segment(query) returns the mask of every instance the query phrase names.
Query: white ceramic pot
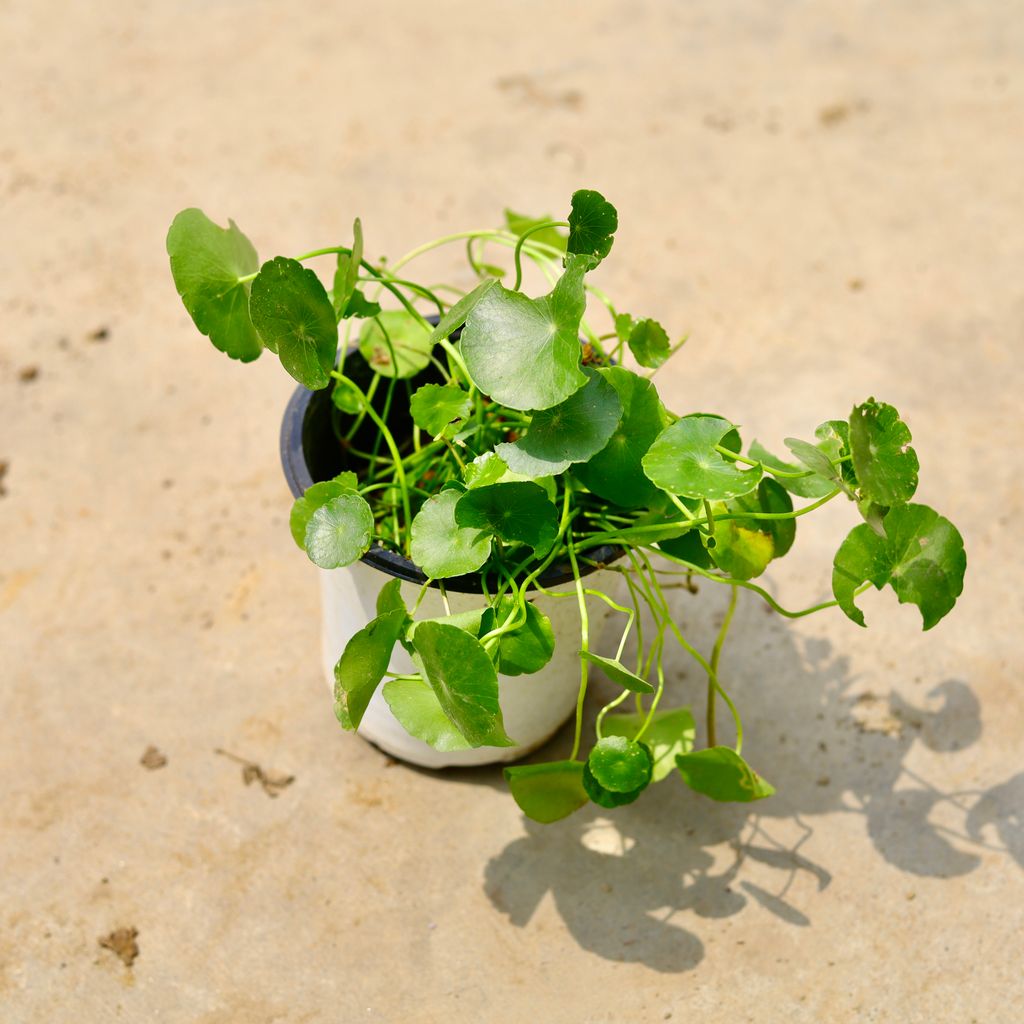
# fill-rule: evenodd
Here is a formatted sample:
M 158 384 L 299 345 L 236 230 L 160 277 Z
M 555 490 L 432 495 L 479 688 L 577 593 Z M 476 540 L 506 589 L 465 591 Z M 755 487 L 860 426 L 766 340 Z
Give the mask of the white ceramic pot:
M 538 595 L 533 602 L 551 621 L 556 641 L 552 660 L 540 671 L 531 675 L 511 676 L 499 675 L 499 697 L 506 732 L 518 744 L 513 747 L 486 747 L 444 753 L 409 735 L 392 714 L 378 687 L 363 717 L 357 733 L 397 759 L 428 768 L 479 765 L 513 761 L 526 755 L 549 739 L 574 712 L 580 679 L 579 650 L 579 613 L 575 596 L 556 598 Z M 334 667 L 349 639 L 375 616 L 378 590 L 392 577 L 360 561 L 346 568 L 321 572 L 323 625 L 322 632 L 323 670 L 333 693 Z M 419 606 L 417 620 L 446 615 L 438 590 L 431 588 Z M 482 595 L 448 592 L 451 612 L 467 611 L 484 606 Z M 609 608 L 602 602 L 589 599 L 587 604 L 592 636 L 598 635 Z M 402 646 L 396 645 L 389 669 L 399 674 L 417 671 Z M 419 591 L 418 584 L 402 583 L 402 597 L 411 608 Z M 611 590 L 606 569 L 587 577 L 588 583 Z M 572 583 L 557 588 L 559 592 L 572 590 Z

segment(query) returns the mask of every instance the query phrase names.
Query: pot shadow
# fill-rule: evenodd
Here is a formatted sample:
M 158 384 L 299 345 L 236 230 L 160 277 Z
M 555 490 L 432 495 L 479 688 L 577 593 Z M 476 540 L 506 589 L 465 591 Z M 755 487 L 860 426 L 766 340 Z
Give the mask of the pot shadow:
M 965 875 L 981 865 L 978 849 L 999 849 L 1024 866 L 1024 773 L 986 792 L 945 792 L 907 767 L 907 754 L 917 742 L 942 755 L 976 744 L 981 735 L 980 704 L 966 681 L 950 677 L 927 691 L 920 705 L 896 694 L 883 699 L 857 686 L 848 661 L 821 638 L 803 640 L 780 619 L 748 606 L 736 632 L 746 640 L 723 662 L 751 733 L 743 752 L 777 788 L 777 796 L 753 805 L 720 805 L 690 792 L 673 776 L 645 792 L 639 802 L 607 813 L 592 803 L 562 822 L 546 826 L 524 819 L 526 834 L 509 844 L 486 865 L 484 887 L 492 905 L 516 927 L 526 927 L 547 893 L 568 929 L 582 949 L 613 962 L 640 962 L 659 972 L 685 972 L 702 961 L 705 946 L 691 928 L 694 918 L 731 918 L 753 902 L 790 927 L 810 926 L 814 903 L 806 884 L 820 892 L 832 882 L 832 873 L 804 850 L 815 831 L 807 821 L 817 815 L 844 813 L 862 817 L 874 849 L 891 865 L 912 875 L 943 878 Z M 670 663 L 665 706 L 692 700 L 700 708 L 704 682 L 677 651 Z M 709 649 L 720 614 L 691 608 L 704 621 L 686 625 L 698 648 Z M 544 761 L 568 756 L 572 732 L 568 728 L 529 760 Z M 606 696 L 598 683 L 589 704 L 592 714 Z M 466 772 L 460 781 L 477 781 L 478 774 Z M 771 687 L 753 685 L 758 679 L 771 681 Z M 799 900 L 790 892 L 798 882 Z

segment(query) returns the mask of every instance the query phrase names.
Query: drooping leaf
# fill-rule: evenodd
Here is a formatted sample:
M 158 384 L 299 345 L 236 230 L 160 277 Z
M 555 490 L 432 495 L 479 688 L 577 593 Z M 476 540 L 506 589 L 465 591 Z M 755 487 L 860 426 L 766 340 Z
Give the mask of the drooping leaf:
M 833 462 L 838 454 L 838 449 L 832 453 L 828 453 L 818 446 L 804 440 L 793 438 L 785 438 L 785 444 L 804 467 L 812 471 L 816 478 L 828 484 L 828 490 L 845 487 L 841 471 Z
M 428 365 L 433 345 L 431 341 L 431 330 L 407 311 L 403 309 L 385 311 L 365 323 L 360 332 L 359 351 L 373 370 L 385 377 L 405 378 L 414 376 Z
M 425 675 L 445 714 L 472 746 L 511 746 L 515 743 L 505 734 L 499 702 L 497 674 L 490 658 L 478 640 L 455 626 L 432 621 L 419 623 L 414 635 L 414 646 Z
M 467 316 L 460 344 L 471 377 L 481 391 L 507 407 L 522 411 L 547 409 L 559 404 L 588 381 L 581 369 L 581 349 L 578 337 L 579 326 L 585 307 L 584 275 L 593 265 L 593 259 L 585 256 L 569 256 L 565 271 L 549 295 L 534 300 L 496 284 L 482 296 Z
M 539 225 L 556 219 L 550 216 L 535 218 L 506 209 L 504 212 L 506 225 L 510 233 L 519 236 Z M 557 228 L 552 226 L 541 229 L 530 235 L 530 240 L 534 240 L 553 247 L 564 253 L 566 249 L 566 236 Z
M 333 283 L 333 304 L 337 319 L 345 318 L 348 306 L 356 287 L 363 251 L 363 238 L 360 218 L 356 218 L 353 225 L 353 245 L 350 253 L 338 253 Z
M 549 618 L 529 601 L 525 603 L 525 621 L 518 627 L 501 635 L 498 646 L 497 669 L 500 674 L 511 676 L 536 673 L 549 662 L 554 652 L 555 640 L 553 629 Z M 506 594 L 499 602 L 497 610 L 492 606 L 485 609 L 481 617 L 478 636 L 482 637 L 507 620 L 516 605 L 513 599 Z
M 751 580 L 763 573 L 770 561 L 787 553 L 794 542 L 796 525 L 793 519 L 768 520 L 753 518 L 715 520 L 715 546 L 709 546 L 709 552 L 714 562 L 735 579 Z M 786 515 L 794 510 L 789 494 L 774 480 L 766 477 L 758 485 L 757 490 L 716 507 L 715 514 L 769 513 Z
M 882 521 L 885 536 L 880 536 L 868 523 L 853 528 L 835 555 L 832 582 L 834 596 L 845 614 L 859 625 L 865 625 L 863 614 L 855 605 L 854 592 L 863 583 L 869 581 L 879 590 L 887 583 L 892 587 L 901 603 L 913 603 L 919 607 L 925 631 L 930 629 L 952 609 L 963 588 L 966 560 L 962 538 L 954 525 L 927 506 L 916 504 L 893 506 Z
M 332 404 L 342 412 L 349 415 L 354 415 L 362 409 L 364 403 L 363 396 L 354 383 L 347 379 L 336 379 L 331 394 Z
M 671 346 L 667 333 L 660 323 L 652 319 L 641 319 L 632 324 L 628 338 L 628 345 L 636 361 L 642 366 L 649 368 L 656 368 L 662 365 L 670 355 Z
M 250 283 L 238 280 L 257 271 L 259 266 L 256 250 L 231 219 L 227 229 L 221 228 L 197 208 L 182 210 L 174 219 L 167 235 L 166 246 L 175 285 L 186 309 L 200 332 L 209 337 L 214 346 L 234 359 L 250 362 L 259 356 L 264 346 L 249 316 Z
M 714 538 L 706 542 L 709 553 L 715 564 L 734 579 L 749 580 L 762 574 L 773 557 L 774 549 L 771 535 L 756 528 L 751 528 L 738 521 L 729 520 L 716 523 Z
M 615 388 L 597 371 L 586 368 L 587 383 L 563 402 L 551 408 L 534 413 L 525 436 L 512 443 L 501 443 L 494 451 L 513 472 L 533 477 L 554 476 L 564 471 L 570 464 L 585 462 L 605 447 L 622 418 L 622 405 Z
M 712 569 L 715 564 L 703 541 L 703 535 L 695 527 L 677 537 L 658 539 L 658 546 L 661 550 L 670 555 L 703 569 Z
M 567 243 L 567 253 L 594 256 L 598 263 L 607 256 L 613 244 L 613 237 L 618 225 L 616 208 L 598 192 L 591 190 L 577 190 L 572 197 L 569 217 L 569 237 Z
M 771 796 L 775 791 L 773 787 L 756 773 L 735 751 L 727 747 L 717 746 L 676 756 L 676 764 L 686 784 L 695 791 L 720 802 L 750 802 Z
M 694 719 L 688 708 L 676 708 L 663 711 L 656 711 L 649 726 L 643 735 L 643 741 L 650 749 L 653 760 L 652 783 L 662 781 L 676 768 L 675 755 L 688 753 L 692 748 L 696 730 Z M 646 720 L 646 714 L 631 713 L 627 714 L 610 714 L 604 718 L 603 730 L 606 735 L 617 736 L 634 739 Z
M 278 353 L 281 363 L 292 377 L 309 389 L 316 390 L 328 386 L 337 353 L 338 335 L 334 309 L 324 287 L 314 272 L 293 259 L 278 257 L 264 263 L 253 283 L 249 301 L 249 312 L 253 323 L 267 347 Z
M 449 336 L 464 325 L 469 314 L 494 286 L 497 282 L 493 279 L 482 282 L 470 292 L 463 296 L 444 313 L 430 335 L 430 342 L 431 346 Z
M 376 605 L 377 616 L 381 616 L 389 612 L 397 610 L 408 611 L 401 595 L 401 579 L 393 578 L 383 585 L 378 594 Z
M 854 408 L 850 417 L 850 444 L 853 465 L 860 485 L 862 495 L 883 506 L 891 506 L 906 503 L 912 498 L 917 488 L 919 464 L 915 450 L 910 445 L 911 433 L 894 406 L 870 400 Z
M 526 816 L 541 823 L 548 824 L 566 817 L 588 802 L 588 797 L 582 782 L 584 766 L 582 762 L 567 760 L 547 763 L 506 767 L 503 773 L 515 801 Z
M 831 479 L 824 479 L 815 473 L 795 478 L 781 477 L 777 481 L 789 492 L 804 498 L 820 498 L 835 488 Z M 807 468 L 801 464 L 788 463 L 770 452 L 756 440 L 749 447 L 749 457 L 761 462 L 769 474 L 773 469 L 786 473 L 794 473 L 807 472 Z
M 609 735 L 598 740 L 588 756 L 587 765 L 595 780 L 606 790 L 618 793 L 630 793 L 646 787 L 652 780 L 653 762 L 651 754 L 645 745 L 620 735 Z
M 719 500 L 734 498 L 754 490 L 762 478 L 763 471 L 760 465 L 746 470 L 714 449 L 719 445 L 738 452 L 738 445 L 730 448 L 731 435 L 738 438 L 735 426 L 718 416 L 695 414 L 678 419 L 663 430 L 652 444 L 642 463 L 646 475 L 658 486 L 671 493 L 693 498 Z
M 453 420 L 461 420 L 467 418 L 472 408 L 471 396 L 456 383 L 452 381 L 443 385 L 433 384 L 426 384 L 417 389 L 410 399 L 410 412 L 415 423 L 432 437 L 439 436 Z
M 301 497 L 295 500 L 290 515 L 289 524 L 291 533 L 297 545 L 304 550 L 307 526 L 310 518 L 315 511 L 332 499 L 346 493 L 355 493 L 358 484 L 356 473 L 346 472 L 331 480 L 315 483 L 308 488 Z
M 336 715 L 345 728 L 358 729 L 368 704 L 388 668 L 394 646 L 408 619 L 404 606 L 380 614 L 351 637 L 334 669 L 335 685 L 334 690 Z
M 355 493 L 344 493 L 329 500 L 312 512 L 308 521 L 303 545 L 310 559 L 322 569 L 333 569 L 351 564 L 359 559 L 369 548 L 372 541 L 374 524 L 372 512 L 364 499 Z
M 487 532 L 508 543 L 521 543 L 530 546 L 539 555 L 549 550 L 557 534 L 557 512 L 543 487 L 534 482 L 496 483 L 471 489 L 459 498 L 455 511 L 455 521 L 460 527 L 473 528 Z
M 428 499 L 422 506 L 412 522 L 410 554 L 413 560 L 429 578 L 442 579 L 474 572 L 487 561 L 491 550 L 491 536 L 475 527 L 461 527 L 456 523 L 455 509 L 462 495 L 457 489 L 446 489 Z
M 590 651 L 579 651 L 580 656 L 585 660 L 599 667 L 611 681 L 632 692 L 639 693 L 649 693 L 654 692 L 654 688 L 649 682 L 632 672 L 616 660 L 600 656 Z
M 816 427 L 815 434 L 820 448 L 836 460 L 843 459 L 839 466 L 842 478 L 851 490 L 855 488 L 858 482 L 851 458 L 851 448 L 849 423 L 845 420 L 829 420 Z
M 409 734 L 441 752 L 450 752 L 471 749 L 471 745 L 446 715 L 436 695 L 429 685 L 419 677 L 390 679 L 384 685 L 382 693 L 393 715 Z
M 644 473 L 642 461 L 650 446 L 666 425 L 666 413 L 653 383 L 624 368 L 615 366 L 596 371 L 616 390 L 623 411 L 619 422 L 604 448 L 586 462 L 575 467 L 573 472 L 587 488 L 600 497 L 626 508 L 637 508 L 650 504 L 660 492 Z

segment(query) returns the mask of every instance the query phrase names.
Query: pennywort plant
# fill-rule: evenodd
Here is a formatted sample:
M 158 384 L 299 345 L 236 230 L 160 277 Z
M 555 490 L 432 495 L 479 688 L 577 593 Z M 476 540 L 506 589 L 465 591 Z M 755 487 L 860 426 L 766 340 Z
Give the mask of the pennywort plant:
M 573 744 L 568 759 L 505 769 L 514 798 L 527 815 L 542 822 L 556 821 L 591 800 L 605 808 L 630 803 L 649 785 L 676 773 L 691 789 L 720 801 L 754 801 L 774 791 L 743 759 L 743 725 L 718 669 L 740 591 L 750 592 L 793 619 L 834 607 L 864 626 L 856 598 L 868 588 L 891 587 L 899 601 L 917 604 L 927 630 L 949 613 L 961 591 L 967 558 L 956 527 L 914 498 L 919 469 L 909 430 L 894 407 L 871 398 L 799 439 L 787 439 L 784 459 L 755 441 L 746 448 L 729 417 L 666 408 L 652 378 L 679 346 L 656 320 L 623 312 L 589 277 L 612 249 L 618 214 L 599 193 L 575 192 L 566 222 L 507 214 L 504 228 L 460 232 L 422 245 L 393 263 L 366 259 L 359 220 L 349 242 L 263 262 L 234 222 L 222 229 L 195 208 L 177 215 L 166 243 L 176 288 L 200 332 L 229 357 L 250 362 L 267 349 L 307 389 L 330 389 L 336 440 L 348 469 L 311 486 L 291 509 L 291 534 L 312 561 L 326 570 L 350 565 L 376 546 L 405 555 L 423 572 L 423 584 L 411 609 L 404 603 L 397 578 L 381 586 L 374 619 L 350 639 L 336 666 L 336 715 L 344 728 L 356 730 L 377 687 L 406 731 L 440 750 L 510 745 L 499 702 L 498 676 L 537 672 L 548 662 L 557 643 L 578 645 L 580 683 Z M 838 548 L 832 567 L 832 600 L 801 610 L 786 610 L 754 580 L 793 547 L 798 519 L 839 498 L 861 518 Z M 700 577 L 729 588 L 728 609 L 711 651 L 698 651 L 675 620 L 665 591 L 676 580 Z M 702 745 L 690 707 L 665 707 L 664 653 L 674 641 L 705 673 Z M 414 281 L 409 271 L 419 255 L 444 245 L 462 245 L 478 284 L 468 291 Z M 426 589 L 469 574 L 480 577 L 479 609 L 430 619 L 416 616 Z M 586 599 L 610 607 L 623 626 L 614 658 L 595 653 Z M 596 735 L 584 747 L 584 699 L 591 670 L 599 669 L 620 691 L 596 716 Z M 532 598 L 546 592 L 578 605 L 579 634 L 557 637 Z M 550 282 L 546 294 L 531 298 L 521 284 L 527 260 Z M 398 675 L 388 669 L 396 644 L 409 651 L 418 672 Z M 330 290 L 305 263 L 326 255 L 335 261 Z M 565 565 L 569 586 L 545 589 L 540 578 L 552 565 Z M 724 708 L 733 721 L 734 746 L 719 742 L 718 715 Z M 592 572 L 606 567 L 625 583 L 611 594 Z M 635 655 L 627 662 L 623 651 L 635 631 Z M 594 559 L 612 544 L 615 558 Z

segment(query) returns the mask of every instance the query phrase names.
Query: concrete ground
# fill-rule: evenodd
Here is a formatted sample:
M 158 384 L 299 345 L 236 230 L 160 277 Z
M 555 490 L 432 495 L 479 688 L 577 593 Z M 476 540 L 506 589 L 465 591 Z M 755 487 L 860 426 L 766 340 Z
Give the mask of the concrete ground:
M 5 467 L 0 495 L 0 1020 L 7 1022 L 500 1022 L 747 1021 L 1010 1022 L 1020 1020 L 1024 883 L 1021 663 L 1020 341 L 1024 324 L 1024 16 L 1016 4 L 484 3 L 10 3 L 0 5 L 0 461 Z M 362 216 L 371 253 L 397 253 L 441 233 L 494 222 L 503 207 L 562 212 L 574 187 L 599 187 L 619 206 L 621 233 L 598 279 L 629 310 L 655 316 L 692 341 L 659 381 L 675 408 L 721 411 L 774 447 L 875 393 L 908 416 L 923 465 L 921 495 L 961 526 L 971 562 L 961 606 L 931 634 L 886 595 L 867 602 L 869 631 L 834 613 L 788 623 L 745 600 L 722 667 L 746 714 L 749 755 L 780 793 L 752 810 L 710 805 L 671 782 L 608 818 L 593 808 L 554 828 L 526 824 L 492 770 L 438 776 L 399 767 L 336 727 L 319 669 L 316 573 L 291 544 L 275 438 L 291 383 L 272 356 L 246 368 L 220 357 L 192 328 L 171 286 L 162 240 L 174 212 L 192 204 L 239 223 L 265 256 L 345 241 L 353 215 Z M 854 516 L 834 506 L 801 528 L 795 553 L 768 574 L 772 590 L 793 607 L 827 596 L 831 554 Z M 706 650 L 723 604 L 708 588 L 679 598 L 679 616 Z M 698 675 L 674 658 L 673 689 L 680 702 L 700 690 Z M 456 252 L 432 265 L 468 282 Z M 250 773 L 218 749 L 260 765 Z

